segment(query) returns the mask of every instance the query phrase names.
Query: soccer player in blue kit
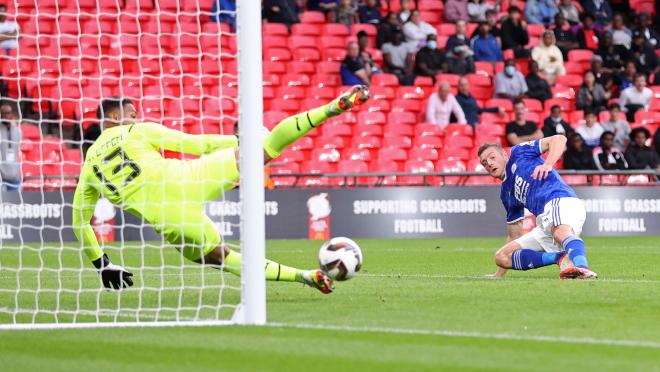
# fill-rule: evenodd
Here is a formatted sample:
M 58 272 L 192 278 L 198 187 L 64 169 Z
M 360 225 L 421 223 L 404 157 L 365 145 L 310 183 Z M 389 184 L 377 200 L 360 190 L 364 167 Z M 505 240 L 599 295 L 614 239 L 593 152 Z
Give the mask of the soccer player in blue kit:
M 491 176 L 502 180 L 501 199 L 506 211 L 508 228 L 508 242 L 495 254 L 495 260 L 499 268 L 493 276 L 498 277 L 505 275 L 508 269 L 519 270 L 527 270 L 555 264 L 560 265 L 560 279 L 595 279 L 598 275 L 590 269 L 587 261 L 585 245 L 580 235 L 586 216 L 584 205 L 571 188 L 565 184 L 553 167 L 563 154 L 566 146 L 566 138 L 562 134 L 523 143 L 512 147 L 510 158 L 499 144 L 486 144 L 479 147 L 478 154 L 480 162 Z M 522 235 L 522 225 L 525 207 L 537 217 L 537 226 L 527 234 Z M 546 161 L 540 156 L 548 151 Z

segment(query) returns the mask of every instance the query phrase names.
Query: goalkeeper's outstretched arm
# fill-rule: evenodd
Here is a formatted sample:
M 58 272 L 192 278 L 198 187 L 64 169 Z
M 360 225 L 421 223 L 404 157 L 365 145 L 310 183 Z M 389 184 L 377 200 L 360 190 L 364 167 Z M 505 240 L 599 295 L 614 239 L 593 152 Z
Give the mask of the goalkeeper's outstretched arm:
M 108 288 L 119 289 L 133 285 L 132 274 L 122 267 L 112 264 L 109 260 L 108 256 L 102 251 L 90 222 L 94 212 L 96 203 L 100 196 L 98 191 L 86 182 L 86 168 L 83 168 L 79 182 L 74 195 L 73 208 L 72 225 L 74 233 L 82 245 L 82 247 L 88 259 L 90 259 L 100 274 L 104 287 Z

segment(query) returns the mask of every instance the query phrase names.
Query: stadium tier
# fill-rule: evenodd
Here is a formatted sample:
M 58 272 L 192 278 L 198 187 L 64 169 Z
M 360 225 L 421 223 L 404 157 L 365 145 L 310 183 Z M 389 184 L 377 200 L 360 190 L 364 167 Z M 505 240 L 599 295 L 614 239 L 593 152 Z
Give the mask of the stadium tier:
M 228 24 L 211 21 L 213 0 L 192 2 L 131 0 L 118 7 L 116 1 L 48 1 L 20 1 L 8 3 L 8 13 L 15 18 L 21 30 L 17 48 L 0 57 L 2 80 L 8 97 L 20 99 L 23 110 L 21 156 L 25 190 L 75 186 L 81 160 L 79 144 L 85 130 L 97 121 L 95 111 L 102 97 L 121 96 L 135 99 L 142 118 L 190 133 L 233 133 L 236 120 L 236 35 Z M 345 185 L 343 181 L 309 178 L 303 182 L 294 182 L 294 178 L 278 176 L 296 173 L 431 172 L 480 170 L 480 165 L 473 160 L 476 147 L 486 142 L 497 142 L 506 146 L 505 124 L 513 118 L 513 106 L 509 99 L 494 98 L 494 76 L 503 70 L 505 63 L 477 61 L 474 73 L 465 75 L 471 87 L 470 91 L 481 107 L 502 107 L 506 114 L 483 113 L 475 131 L 470 126 L 451 124 L 442 129 L 425 121 L 426 102 L 438 85 L 429 77 L 417 76 L 412 86 L 401 86 L 396 75 L 386 73 L 374 74 L 371 82 L 372 100 L 359 111 L 333 120 L 286 152 L 272 168 L 275 186 Z M 383 65 L 383 54 L 376 46 L 377 27 L 372 24 L 356 24 L 351 27 L 329 22 L 324 12 L 303 11 L 299 22 L 291 26 L 275 23 L 263 23 L 264 123 L 269 129 L 288 115 L 322 104 L 345 90 L 339 70 L 346 55 L 346 43 L 356 39 L 357 32 L 366 32 L 369 45 L 367 49 L 377 64 Z M 583 122 L 583 110 L 576 110 L 576 96 L 594 53 L 590 50 L 569 50 L 564 67 L 567 74 L 557 76 L 551 98 L 543 102 L 528 98 L 524 100 L 527 110 L 525 119 L 541 125 L 553 105 L 561 105 L 563 118 L 575 129 Z M 423 19 L 435 28 L 440 49 L 456 31 L 454 22 L 443 22 L 443 1 L 421 0 L 415 4 Z M 654 98 L 648 110 L 637 111 L 632 127 L 647 127 L 653 135 L 660 122 L 660 87 L 653 86 Z M 536 46 L 546 28 L 541 24 L 529 24 L 527 49 Z M 441 73 L 434 77 L 437 82 L 448 82 L 455 95 L 460 75 Z M 399 10 L 399 1 L 382 1 L 381 14 Z M 529 58 L 517 58 L 517 70 L 527 73 Z M 632 3 L 633 9 L 647 9 L 647 1 Z M 468 23 L 468 36 L 477 28 L 477 23 Z M 491 184 L 489 180 L 477 178 L 468 182 Z M 413 176 L 402 179 L 405 185 L 419 179 Z M 71 135 L 46 135 L 54 129 Z M 503 2 L 499 16 L 505 14 L 509 2 Z M 513 57 L 512 50 L 506 50 L 505 57 Z M 182 157 L 169 152 L 167 156 Z

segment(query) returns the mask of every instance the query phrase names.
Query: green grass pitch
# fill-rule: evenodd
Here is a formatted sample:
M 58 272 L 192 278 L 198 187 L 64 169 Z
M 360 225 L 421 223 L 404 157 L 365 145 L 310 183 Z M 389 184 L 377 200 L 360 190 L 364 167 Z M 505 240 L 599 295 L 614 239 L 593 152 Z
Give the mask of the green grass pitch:
M 70 371 L 85 370 L 152 371 L 175 370 L 290 370 L 407 370 L 411 371 L 464 370 L 565 370 L 660 371 L 660 237 L 585 238 L 591 264 L 601 277 L 595 281 L 559 281 L 557 266 L 524 272 L 513 272 L 501 281 L 481 277 L 494 271 L 492 255 L 503 239 L 359 240 L 365 259 L 362 274 L 350 281 L 337 283 L 335 293 L 327 296 L 294 283 L 268 283 L 268 327 L 221 326 L 217 327 L 132 328 L 30 331 L 0 331 L 0 371 Z M 34 247 L 20 252 L 6 245 L 0 251 L 0 324 L 13 321 L 7 312 L 18 300 L 20 308 L 79 310 L 93 309 L 97 303 L 110 310 L 101 320 L 162 319 L 219 316 L 225 318 L 231 315 L 231 306 L 218 309 L 220 284 L 224 284 L 221 303 L 232 306 L 238 299 L 239 280 L 226 273 L 223 283 L 217 270 L 204 269 L 204 278 L 195 266 L 182 267 L 175 251 L 164 251 L 155 245 L 147 249 L 108 249 L 110 256 L 133 270 L 142 263 L 155 265 L 163 258 L 168 266 L 160 270 L 135 270 L 137 286 L 121 294 L 94 290 L 100 285 L 93 270 L 57 272 L 46 270 L 59 265 L 75 268 L 88 264 L 75 250 Z M 299 267 L 315 267 L 319 241 L 273 241 L 268 244 L 268 258 Z M 198 305 L 206 305 L 201 311 L 191 310 L 153 312 L 150 308 Z M 39 294 L 28 291 L 15 296 L 4 290 L 17 287 L 41 290 Z M 20 263 L 23 268 L 46 268 L 38 275 L 29 269 L 18 276 L 14 270 Z M 34 317 L 37 322 L 53 321 L 53 315 L 41 314 Z M 26 313 L 15 317 L 20 321 L 32 321 L 32 316 Z M 95 319 L 90 315 L 78 315 L 78 322 Z M 57 296 L 52 288 L 71 288 Z M 70 321 L 73 315 L 62 314 L 59 321 Z M 140 286 L 153 287 L 160 290 L 136 290 Z M 200 290 L 202 281 L 208 288 Z

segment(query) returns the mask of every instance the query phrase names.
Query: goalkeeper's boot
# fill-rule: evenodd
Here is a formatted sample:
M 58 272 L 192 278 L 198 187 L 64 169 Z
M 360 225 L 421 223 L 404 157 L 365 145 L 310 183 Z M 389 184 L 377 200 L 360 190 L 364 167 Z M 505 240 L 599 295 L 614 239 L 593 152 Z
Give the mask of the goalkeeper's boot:
M 332 293 L 334 289 L 333 280 L 328 276 L 320 270 L 310 270 L 303 275 L 303 279 L 306 284 L 312 287 L 316 288 L 323 293 L 326 294 Z
M 354 107 L 364 104 L 370 97 L 370 92 L 368 87 L 364 85 L 355 85 L 341 95 L 328 105 L 328 116 L 335 116 L 350 110 Z

